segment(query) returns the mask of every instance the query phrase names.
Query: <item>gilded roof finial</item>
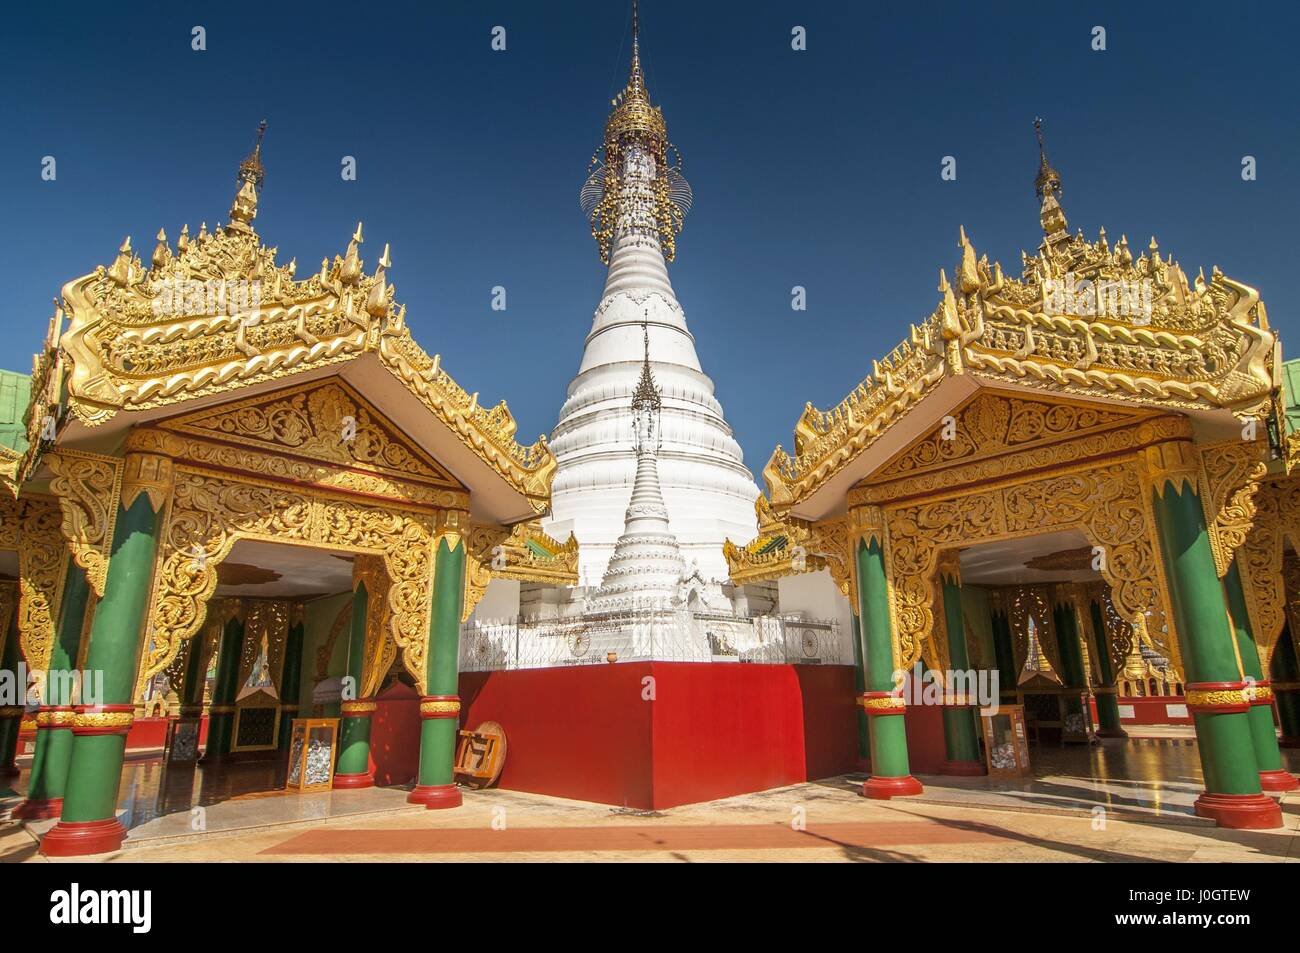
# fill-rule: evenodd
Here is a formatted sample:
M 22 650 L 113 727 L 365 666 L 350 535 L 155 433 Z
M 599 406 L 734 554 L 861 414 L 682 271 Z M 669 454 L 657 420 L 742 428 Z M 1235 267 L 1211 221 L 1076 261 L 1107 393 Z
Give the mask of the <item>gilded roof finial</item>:
M 230 221 L 228 228 L 238 231 L 252 233 L 251 222 L 256 217 L 258 193 L 264 180 L 265 170 L 260 158 L 260 150 L 267 124 L 265 119 L 259 123 L 255 148 L 240 164 L 238 177 L 239 187 L 230 211 Z
M 1068 237 L 1066 218 L 1059 202 L 1059 198 L 1062 192 L 1061 178 L 1058 172 L 1048 161 L 1042 131 L 1042 118 L 1035 118 L 1034 123 L 1035 131 L 1039 146 L 1040 162 L 1035 182 L 1037 195 L 1041 203 L 1040 220 L 1045 233 L 1052 244 Z
M 363 264 L 359 256 L 359 244 L 363 243 L 362 230 L 362 223 L 358 222 L 357 227 L 348 246 L 341 270 L 340 275 L 345 285 L 354 283 L 361 277 Z
M 1049 192 L 1059 199 L 1062 189 L 1060 176 L 1056 169 L 1052 167 L 1047 158 L 1042 130 L 1042 118 L 1035 117 L 1034 126 L 1040 154 L 1040 163 L 1036 179 L 1036 193 L 1041 200 Z

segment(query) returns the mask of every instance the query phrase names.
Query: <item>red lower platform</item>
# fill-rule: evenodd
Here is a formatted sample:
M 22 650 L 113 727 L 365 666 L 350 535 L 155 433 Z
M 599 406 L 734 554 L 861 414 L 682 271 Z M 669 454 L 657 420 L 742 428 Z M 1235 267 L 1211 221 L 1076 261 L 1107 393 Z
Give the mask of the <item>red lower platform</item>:
M 659 809 L 747 793 L 853 771 L 857 760 L 857 728 L 853 667 L 714 663 L 706 664 L 648 662 L 515 671 L 460 674 L 463 727 L 491 720 L 503 725 L 509 749 L 499 787 L 643 809 Z

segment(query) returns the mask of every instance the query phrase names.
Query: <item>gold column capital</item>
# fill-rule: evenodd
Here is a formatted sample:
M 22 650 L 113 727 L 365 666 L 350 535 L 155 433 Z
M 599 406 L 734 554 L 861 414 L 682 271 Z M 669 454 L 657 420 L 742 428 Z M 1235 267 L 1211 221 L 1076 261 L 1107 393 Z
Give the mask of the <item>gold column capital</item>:
M 468 512 L 454 509 L 441 509 L 436 512 L 435 533 L 433 543 L 435 553 L 442 540 L 446 539 L 448 548 L 453 551 L 459 546 L 463 545 L 466 534 L 470 532 L 470 518 Z
M 945 549 L 938 557 L 936 567 L 937 575 L 941 582 L 948 582 L 959 587 L 961 586 L 960 550 L 954 549 Z
M 884 509 L 877 505 L 865 503 L 851 506 L 849 510 L 849 536 L 855 547 L 858 540 L 869 544 L 873 539 L 883 546 L 885 533 L 886 518 Z
M 172 458 L 162 455 L 149 453 L 129 452 L 125 456 L 121 495 L 123 509 L 130 509 L 142 492 L 147 496 L 151 507 L 155 513 L 160 512 L 170 497 L 174 483 L 174 467 Z
M 1180 493 L 1185 486 L 1195 492 L 1198 488 L 1200 465 L 1194 446 L 1190 440 L 1170 440 L 1141 449 L 1139 456 L 1144 480 L 1148 486 L 1155 489 L 1157 495 L 1163 496 L 1167 486 L 1171 486 Z

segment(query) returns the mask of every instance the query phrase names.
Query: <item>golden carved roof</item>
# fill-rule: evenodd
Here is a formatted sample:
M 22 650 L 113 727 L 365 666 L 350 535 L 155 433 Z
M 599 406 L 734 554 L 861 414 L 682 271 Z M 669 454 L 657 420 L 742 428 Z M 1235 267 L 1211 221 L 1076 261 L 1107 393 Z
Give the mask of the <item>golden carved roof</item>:
M 1096 241 L 1068 232 L 1059 202 L 1060 179 L 1043 152 L 1039 175 L 1044 237 L 1037 254 L 1023 254 L 1021 275 L 1015 278 L 977 252 L 962 227 L 957 244 L 960 252 L 952 283 L 941 269 L 938 306 L 890 354 L 872 364 L 872 372 L 837 405 L 824 411 L 807 404 L 796 426 L 792 453 L 778 445 L 763 472 L 772 506 L 784 510 L 811 496 L 949 378 L 967 376 L 978 385 L 1002 385 L 1170 411 L 1223 411 L 1242 417 L 1265 418 L 1272 412 L 1277 338 L 1257 290 L 1225 276 L 1217 267 L 1191 281 L 1173 257 L 1162 253 L 1153 237 L 1146 250 L 1135 256 L 1125 236 L 1112 245 L 1102 229 Z
M 42 418 L 58 412 L 60 385 L 66 378 L 66 404 L 71 416 L 92 429 L 123 413 L 143 412 L 238 391 L 371 356 L 472 453 L 544 512 L 556 462 L 543 437 L 528 447 L 515 442 L 516 424 L 504 402 L 487 408 L 463 388 L 413 339 L 386 273 L 391 266 L 388 247 L 368 275 L 359 252 L 363 241 L 360 224 L 343 255 L 321 261 L 320 269 L 302 278 L 295 260 L 280 264 L 276 248 L 265 245 L 252 226 L 263 172 L 259 144 L 242 164 L 228 224 L 191 235 L 186 225 L 173 247 L 161 230 L 146 264 L 126 239 L 112 263 L 65 284 L 45 349 L 34 361 L 29 435 L 39 434 Z

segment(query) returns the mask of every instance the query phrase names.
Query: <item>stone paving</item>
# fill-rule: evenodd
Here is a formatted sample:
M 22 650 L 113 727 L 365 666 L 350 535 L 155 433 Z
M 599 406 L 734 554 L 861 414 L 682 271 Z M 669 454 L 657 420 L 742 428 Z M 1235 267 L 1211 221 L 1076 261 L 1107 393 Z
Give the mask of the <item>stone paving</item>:
M 147 759 L 131 763 L 121 794 L 123 818 L 132 829 L 125 850 L 101 859 L 116 862 L 161 861 L 586 861 L 1102 861 L 1300 861 L 1300 794 L 1282 798 L 1285 830 L 1260 832 L 1225 831 L 1193 815 L 1191 805 L 1202 786 L 1195 744 L 1176 731 L 1085 747 L 1036 750 L 1039 775 L 1022 781 L 922 776 L 927 791 L 920 797 L 878 802 L 859 797 L 862 775 L 849 775 L 659 812 L 625 811 L 591 803 L 500 790 L 467 791 L 462 809 L 436 812 L 405 804 L 404 789 L 380 788 L 291 797 L 274 790 L 242 791 L 274 780 L 254 767 L 180 781 Z M 0 822 L 0 861 L 39 861 L 36 837 L 53 822 L 24 827 Z M 1296 770 L 1296 752 L 1285 752 L 1290 769 Z

